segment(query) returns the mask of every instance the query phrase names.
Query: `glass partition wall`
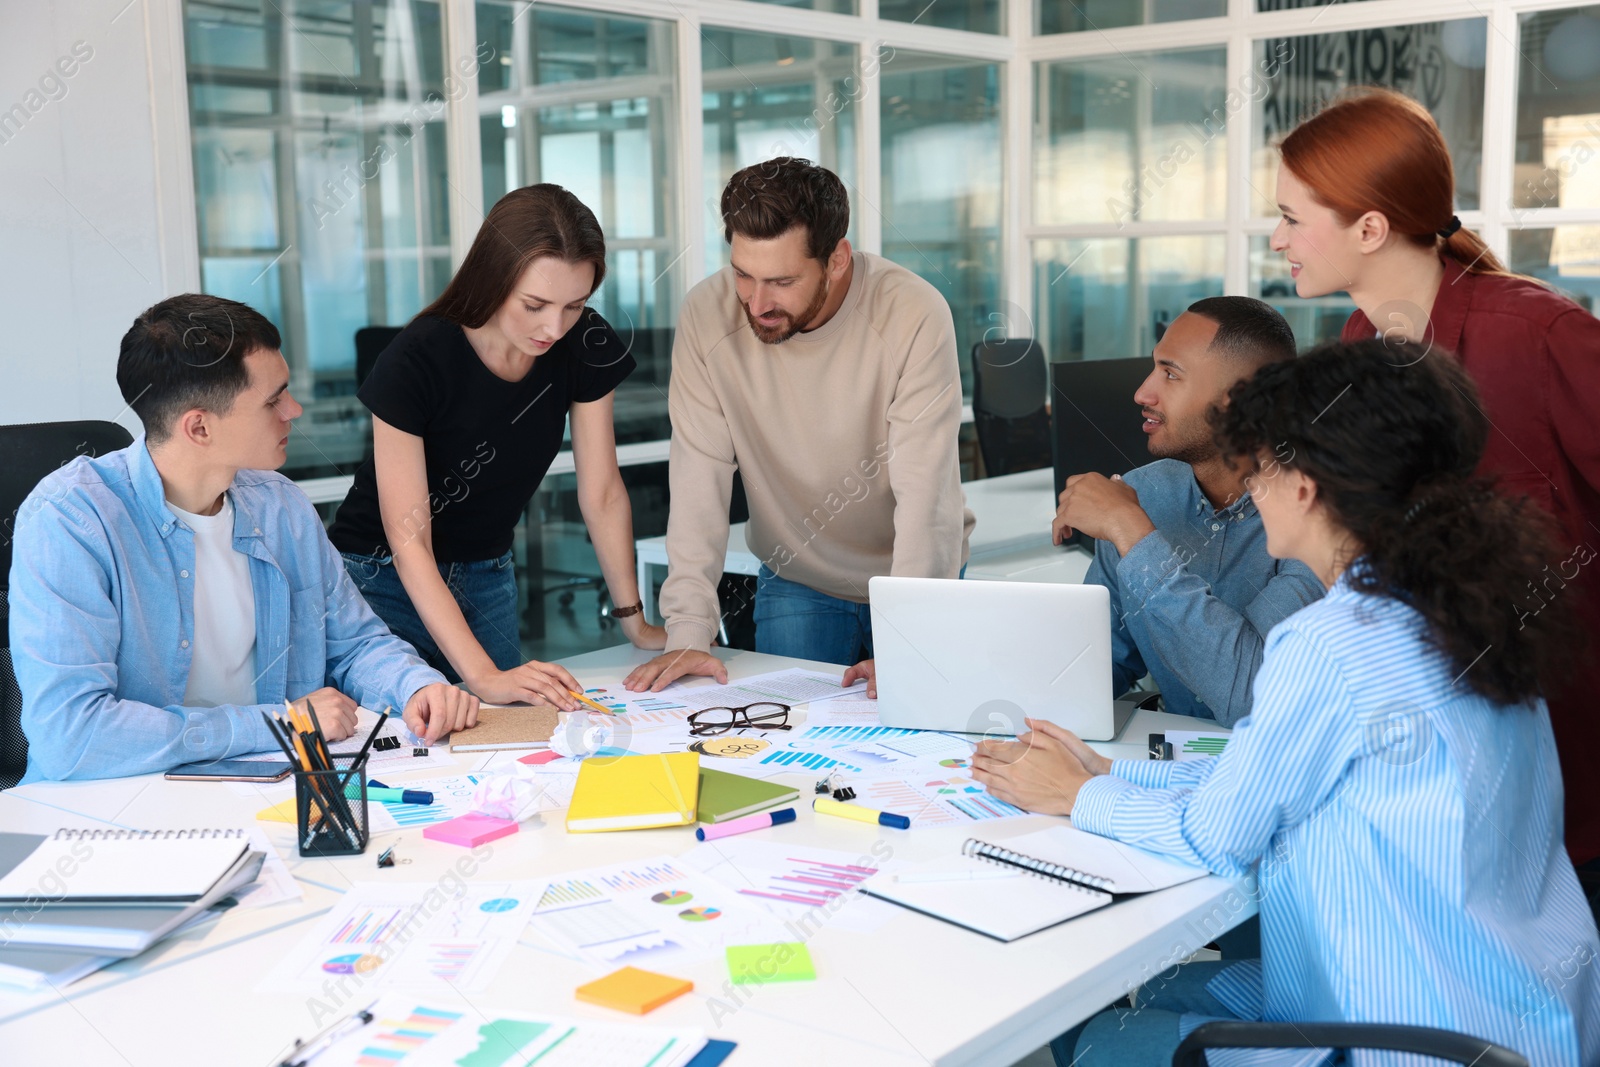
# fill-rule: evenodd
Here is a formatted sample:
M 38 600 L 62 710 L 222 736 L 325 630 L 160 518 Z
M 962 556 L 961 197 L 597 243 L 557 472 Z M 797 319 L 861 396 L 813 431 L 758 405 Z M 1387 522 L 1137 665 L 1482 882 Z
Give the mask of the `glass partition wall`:
M 727 261 L 716 202 L 732 171 L 775 155 L 802 155 L 838 171 L 852 193 L 852 244 L 916 270 L 950 302 L 967 390 L 972 345 L 987 337 L 1034 336 L 1052 361 L 1141 356 L 1192 300 L 1225 292 L 1257 294 L 1284 310 L 1304 346 L 1335 336 L 1352 307 L 1343 295 L 1300 300 L 1271 239 L 1277 139 L 1345 85 L 1386 84 L 1415 96 L 1438 118 L 1457 165 L 1458 214 L 1518 271 L 1541 278 L 1593 309 L 1600 294 L 1600 5 L 1533 0 L 1441 0 L 1423 18 L 1401 0 L 699 0 L 183 0 L 187 82 L 202 286 L 259 307 L 281 327 L 297 393 L 306 405 L 286 469 L 330 515 L 370 445 L 368 421 L 357 399 L 356 330 L 403 324 L 440 291 L 488 206 L 511 188 L 547 180 L 572 188 L 598 215 L 608 235 L 608 276 L 593 302 L 629 341 L 640 368 L 617 393 L 617 432 L 639 537 L 665 531 L 670 352 L 678 307 L 689 288 Z M 594 556 L 578 512 L 570 455 L 562 456 L 539 492 L 517 542 L 528 654 L 554 656 L 617 641 L 597 610 Z

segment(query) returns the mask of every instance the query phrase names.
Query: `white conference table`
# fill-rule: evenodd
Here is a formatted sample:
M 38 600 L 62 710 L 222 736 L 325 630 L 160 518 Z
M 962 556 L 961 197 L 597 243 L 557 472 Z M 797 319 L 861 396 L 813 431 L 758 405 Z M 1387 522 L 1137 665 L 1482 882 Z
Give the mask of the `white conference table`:
M 962 488 L 976 521 L 969 545 L 968 579 L 1062 582 L 1081 582 L 1091 557 L 1081 549 L 1052 546 L 1050 529 L 1056 511 L 1053 470 L 1041 469 L 962 483 Z M 658 624 L 655 585 L 669 565 L 664 535 L 636 540 L 637 575 L 645 616 Z M 748 545 L 746 522 L 730 526 L 723 573 L 754 576 L 759 572 L 761 561 Z
M 720 959 L 668 969 L 695 982 L 695 990 L 644 1017 L 645 1024 L 695 1027 L 738 1044 L 731 1065 L 902 1064 L 1011 1064 L 1256 912 L 1252 881 L 1209 877 L 1125 901 L 1007 945 L 899 908 L 871 934 L 823 927 L 808 940 L 818 981 L 746 989 L 743 1006 L 727 1015 L 726 972 Z M 64 1064 L 177 1065 L 276 1064 L 293 1040 L 317 1032 L 306 994 L 255 993 L 258 978 L 295 946 L 354 880 L 433 883 L 467 851 L 423 839 L 417 830 L 377 836 L 362 857 L 302 860 L 295 853 L 291 826 L 260 822 L 304 891 L 304 900 L 235 912 L 65 988 L 26 1002 L 0 996 L 0 1059 L 10 1067 Z M 0 793 L 0 829 L 49 833 L 61 827 L 174 828 L 251 825 L 255 812 L 280 795 L 245 796 L 223 783 L 172 783 L 154 775 L 96 782 L 35 784 Z M 502 881 L 686 851 L 695 844 L 691 827 L 568 836 L 557 811 L 526 821 L 520 833 L 494 842 L 480 876 Z M 620 1021 L 633 1018 L 575 1001 L 572 990 L 598 974 L 525 932 L 489 989 L 468 998 L 473 1006 Z M 807 804 L 813 780 L 797 775 L 782 779 L 802 790 L 798 822 L 760 833 L 767 840 L 867 854 L 877 840 L 885 841 L 897 861 L 950 855 L 970 830 L 901 831 L 833 819 L 815 820 Z M 586 685 L 614 682 L 649 654 L 621 646 L 564 661 Z M 1119 741 L 1095 746 L 1108 755 L 1143 759 L 1146 732 L 1194 725 L 1188 718 L 1140 711 Z M 838 668 L 719 648 L 734 679 L 796 665 Z M 975 830 L 999 840 L 1059 821 L 1035 816 L 983 824 Z M 516 756 L 517 752 L 463 755 L 462 771 Z M 406 865 L 379 871 L 374 856 L 390 843 Z M 372 999 L 365 991 L 344 1006 L 353 1011 Z

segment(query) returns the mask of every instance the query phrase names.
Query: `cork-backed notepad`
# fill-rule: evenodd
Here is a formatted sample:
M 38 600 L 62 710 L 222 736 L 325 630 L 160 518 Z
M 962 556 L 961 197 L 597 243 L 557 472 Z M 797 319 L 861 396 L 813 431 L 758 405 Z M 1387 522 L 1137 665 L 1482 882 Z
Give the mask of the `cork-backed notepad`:
M 476 726 L 453 733 L 450 740 L 451 752 L 545 748 L 559 724 L 558 710 L 552 706 L 535 705 L 523 707 L 481 707 Z

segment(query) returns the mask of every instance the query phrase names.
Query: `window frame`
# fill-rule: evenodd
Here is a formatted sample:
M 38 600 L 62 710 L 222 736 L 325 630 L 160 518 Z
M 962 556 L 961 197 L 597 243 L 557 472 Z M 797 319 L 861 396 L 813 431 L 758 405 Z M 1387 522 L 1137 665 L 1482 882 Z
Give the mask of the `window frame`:
M 1481 208 L 1460 215 L 1502 258 L 1508 253 L 1510 231 L 1564 224 L 1600 224 L 1600 208 L 1512 208 L 1521 14 L 1593 7 L 1595 0 L 1367 0 L 1282 11 L 1257 12 L 1255 0 L 1229 0 L 1226 16 L 1039 36 L 1033 33 L 1035 0 L 1007 0 L 1001 35 L 881 20 L 877 0 L 859 0 L 855 16 L 740 0 L 676 0 L 665 10 L 659 0 L 534 0 L 538 5 L 676 21 L 680 156 L 678 232 L 686 246 L 675 270 L 681 280 L 677 299 L 704 274 L 705 217 L 698 195 L 703 182 L 701 27 L 705 26 L 829 39 L 854 45 L 859 56 L 884 47 L 1003 63 L 1000 137 L 1004 158 L 1001 227 L 1001 297 L 1034 321 L 1033 247 L 1040 240 L 1221 233 L 1225 240 L 1224 292 L 1248 293 L 1250 240 L 1272 232 L 1276 218 L 1252 215 L 1248 175 L 1254 115 L 1246 106 L 1230 119 L 1225 134 L 1229 182 L 1222 220 L 1041 225 L 1032 221 L 1034 90 L 1040 63 L 1210 46 L 1225 47 L 1227 85 L 1236 87 L 1250 70 L 1257 40 L 1467 18 L 1487 19 Z M 151 86 L 163 238 L 163 281 L 168 291 L 198 290 L 200 279 L 182 4 L 172 3 L 146 9 L 151 50 L 175 60 L 155 66 Z M 459 264 L 482 218 L 478 82 L 463 79 L 464 91 L 448 101 L 446 125 L 452 260 Z M 874 206 L 881 202 L 881 101 L 878 78 L 863 79 L 856 132 L 859 166 L 858 247 L 879 254 L 883 245 L 881 221 Z M 472 55 L 476 35 L 475 0 L 443 0 L 446 63 Z M 618 459 L 626 465 L 661 462 L 669 445 L 663 440 L 620 446 Z M 301 483 L 314 500 L 341 500 L 350 478 L 309 479 Z M 549 473 L 571 472 L 571 453 L 562 453 Z

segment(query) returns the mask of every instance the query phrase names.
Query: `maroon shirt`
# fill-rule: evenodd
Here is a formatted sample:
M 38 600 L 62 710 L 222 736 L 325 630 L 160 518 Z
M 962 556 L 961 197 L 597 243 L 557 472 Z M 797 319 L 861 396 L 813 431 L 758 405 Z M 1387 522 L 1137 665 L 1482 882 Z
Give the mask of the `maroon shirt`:
M 1503 492 L 1530 496 L 1557 518 L 1562 551 L 1537 590 L 1530 590 L 1515 610 L 1535 611 L 1554 598 L 1569 596 L 1586 639 L 1580 670 L 1600 661 L 1600 425 L 1600 321 L 1567 298 L 1524 278 L 1469 274 L 1451 257 L 1443 257 L 1445 274 L 1430 317 L 1428 340 L 1434 348 L 1454 352 L 1476 383 L 1491 427 L 1479 473 L 1497 478 Z M 1579 864 L 1600 856 L 1600 776 L 1592 767 L 1600 746 L 1600 711 L 1582 678 L 1575 678 L 1548 700 L 1566 789 L 1566 841 L 1572 860 Z M 1344 325 L 1341 341 L 1370 339 L 1379 331 L 1359 309 Z

